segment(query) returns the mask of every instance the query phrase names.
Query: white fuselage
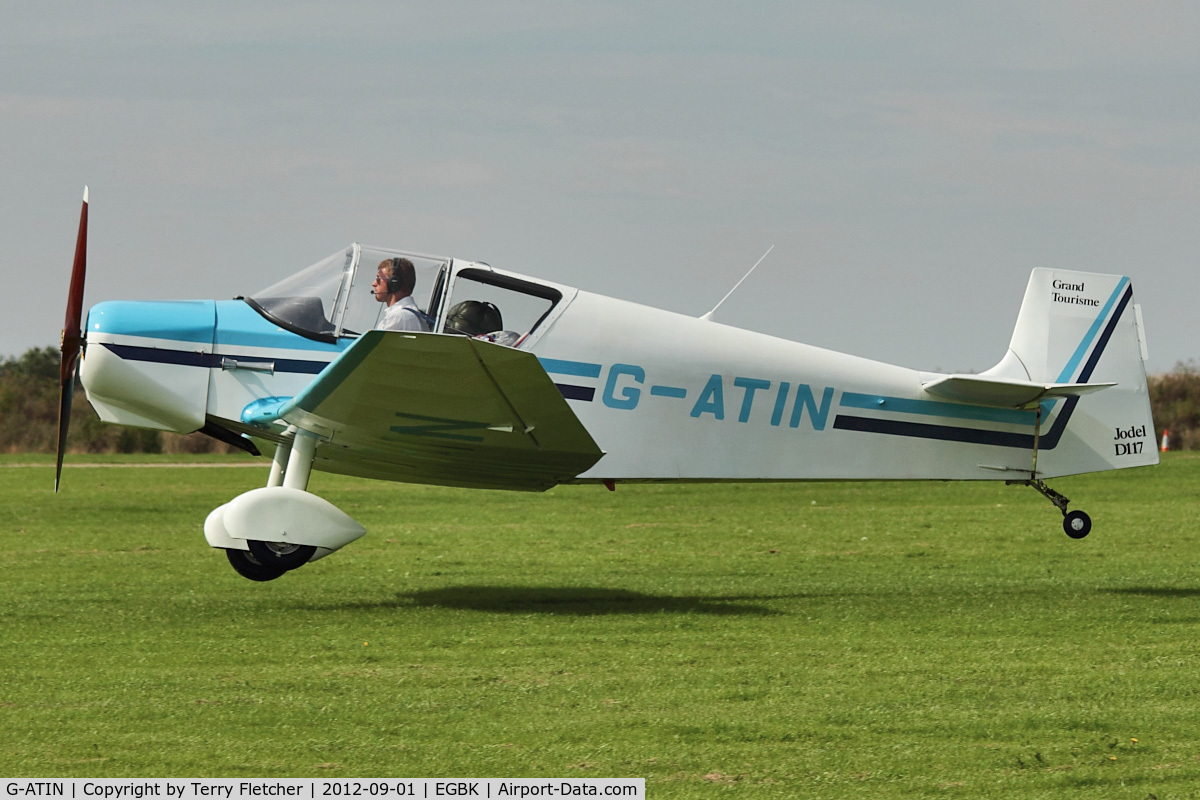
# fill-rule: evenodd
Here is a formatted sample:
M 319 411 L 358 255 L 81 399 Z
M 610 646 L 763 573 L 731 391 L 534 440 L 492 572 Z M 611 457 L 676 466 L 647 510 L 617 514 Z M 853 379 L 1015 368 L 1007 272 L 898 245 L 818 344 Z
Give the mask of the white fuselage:
M 516 346 L 534 354 L 604 455 L 574 480 L 601 481 L 872 479 L 1001 479 L 1031 476 L 1037 434 L 1037 477 L 1154 463 L 1156 457 L 1141 360 L 1127 357 L 1137 338 L 1123 284 L 1091 282 L 1097 289 L 1073 291 L 1062 358 L 1051 348 L 1049 360 L 1068 363 L 1058 381 L 1114 381 L 1135 399 L 1114 390 L 1087 397 L 1045 400 L 1036 408 L 1019 409 L 946 401 L 924 389 L 935 376 L 553 284 L 519 278 L 560 298 Z M 322 369 L 354 341 L 350 336 L 322 342 L 279 327 L 241 301 L 199 301 L 150 311 L 155 304 L 115 303 L 97 305 L 90 316 L 82 377 L 90 400 L 107 421 L 187 432 L 208 423 L 270 441 L 281 441 L 282 431 L 263 431 L 247 423 L 254 409 L 298 395 Z M 382 474 L 325 444 L 318 447 L 316 468 L 376 477 Z M 452 289 L 461 270 L 509 275 L 478 264 L 453 262 L 448 284 Z M 444 299 L 430 316 L 444 317 L 448 301 Z M 1099 309 L 1090 305 L 1093 295 L 1108 304 Z

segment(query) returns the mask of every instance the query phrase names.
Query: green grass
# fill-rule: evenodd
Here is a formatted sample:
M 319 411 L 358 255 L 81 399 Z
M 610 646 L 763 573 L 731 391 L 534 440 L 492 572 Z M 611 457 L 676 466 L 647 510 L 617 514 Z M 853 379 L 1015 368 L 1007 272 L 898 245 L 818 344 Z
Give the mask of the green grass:
M 0 459 L 0 645 L 0 775 L 7 777 L 237 776 L 486 777 L 646 777 L 648 797 L 1129 797 L 1200 797 L 1200 688 L 1194 659 L 1200 632 L 1200 456 L 1172 453 L 1160 467 L 1054 481 L 1095 523 L 1091 537 L 1075 542 L 1062 534 L 1059 513 L 1031 489 L 994 484 L 876 483 L 570 487 L 536 495 L 418 487 L 316 475 L 311 488 L 363 522 L 370 534 L 333 556 L 266 585 L 240 579 L 202 538 L 207 511 L 266 480 L 263 469 L 67 468 L 62 493 L 52 495 L 52 466 L 7 467 L 23 456 Z

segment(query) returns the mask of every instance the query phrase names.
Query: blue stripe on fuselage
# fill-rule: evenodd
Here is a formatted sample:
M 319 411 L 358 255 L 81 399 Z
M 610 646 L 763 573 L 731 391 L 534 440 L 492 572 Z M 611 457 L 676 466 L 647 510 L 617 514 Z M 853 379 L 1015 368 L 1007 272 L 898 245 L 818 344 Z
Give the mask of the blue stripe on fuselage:
M 259 347 L 275 349 L 306 350 L 324 353 L 337 354 L 346 349 L 355 339 L 342 339 L 335 343 L 313 340 L 287 330 L 266 319 L 245 302 L 238 300 L 216 302 L 216 332 L 214 343 L 218 349 L 229 347 Z
M 176 341 L 183 343 L 212 345 L 216 315 L 214 300 L 197 301 L 108 301 L 97 304 L 90 309 L 87 320 L 87 334 L 95 333 L 136 336 Z
M 88 314 L 88 333 L 115 335 L 132 338 L 119 343 L 99 343 L 125 360 L 173 364 L 219 369 L 225 359 L 272 363 L 276 373 L 318 374 L 339 353 L 347 348 L 353 340 L 346 339 L 333 343 L 315 341 L 286 330 L 267 320 L 242 301 L 110 301 L 95 305 Z M 282 352 L 312 352 L 316 359 L 282 358 L 272 353 L 248 352 L 249 347 Z M 153 345 L 132 344 L 137 338 L 159 340 Z M 200 345 L 217 352 L 197 352 L 194 345 Z M 178 343 L 172 348 L 167 342 Z
M 1036 421 L 1036 412 L 1023 410 L 997 408 L 936 401 L 844 392 L 840 401 L 841 406 L 854 408 L 950 418 L 1023 425 L 1033 425 Z
M 836 429 L 931 439 L 993 445 L 1033 450 L 1036 438 L 1031 434 L 994 431 L 839 414 L 832 425 Z M 1088 382 L 1108 344 L 1119 320 L 1132 299 L 1132 291 L 1127 279 L 1123 279 L 1117 290 L 1125 289 L 1098 338 L 1096 332 L 1108 313 L 1116 297 L 1111 298 L 1083 339 L 1072 360 L 1076 365 L 1094 338 L 1096 342 L 1076 381 L 1082 383 Z M 1041 450 L 1051 450 L 1057 447 L 1079 401 L 1079 395 L 1066 398 L 1061 410 L 1047 432 L 1041 435 L 1035 444 Z M 1070 376 L 1075 366 L 1068 365 L 1061 375 Z
M 596 363 L 538 357 L 539 363 L 548 374 L 587 378 L 599 378 L 603 366 Z M 556 380 L 555 384 L 565 399 L 593 402 L 596 391 L 595 387 L 584 386 L 562 382 Z
M 310 339 L 287 330 L 266 319 L 243 301 L 108 301 L 96 304 L 88 313 L 87 332 L 141 337 L 179 342 L 183 344 L 200 344 L 213 345 L 218 349 L 230 347 L 259 347 L 278 350 L 295 350 L 337 354 L 346 349 L 353 340 L 347 339 L 332 343 Z
M 548 373 L 590 378 L 598 378 L 601 371 L 601 364 L 539 357 L 539 361 L 543 368 Z

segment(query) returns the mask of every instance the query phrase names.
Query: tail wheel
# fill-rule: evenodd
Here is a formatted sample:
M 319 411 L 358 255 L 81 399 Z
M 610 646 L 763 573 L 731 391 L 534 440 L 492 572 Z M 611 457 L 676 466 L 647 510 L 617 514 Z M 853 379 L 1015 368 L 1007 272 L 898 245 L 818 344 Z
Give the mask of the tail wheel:
M 1080 539 L 1088 535 L 1092 527 L 1092 523 L 1090 518 L 1084 511 L 1076 510 L 1065 514 L 1063 522 L 1063 528 L 1067 535 L 1075 539 Z
M 265 565 L 259 561 L 249 552 L 237 549 L 226 549 L 225 553 L 230 564 L 239 575 L 253 581 L 262 582 L 270 581 L 280 577 L 288 571 L 280 567 Z
M 316 546 L 311 546 L 253 540 L 247 540 L 247 544 L 251 553 L 260 564 L 266 565 L 286 571 L 298 568 L 307 563 L 316 552 Z

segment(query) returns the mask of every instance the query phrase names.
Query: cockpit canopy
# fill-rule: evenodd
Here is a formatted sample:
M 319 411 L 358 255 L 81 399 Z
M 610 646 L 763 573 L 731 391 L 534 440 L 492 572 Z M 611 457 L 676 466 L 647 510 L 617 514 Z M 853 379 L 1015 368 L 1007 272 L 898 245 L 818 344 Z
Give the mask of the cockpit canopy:
M 353 337 L 374 328 L 385 307 L 375 299 L 371 285 L 380 262 L 397 257 L 408 258 L 415 266 L 417 278 L 413 296 L 421 310 L 428 314 L 444 281 L 451 259 L 426 256 L 363 246 L 356 244 L 244 299 L 262 314 L 278 324 L 300 334 L 329 341 L 346 336 Z
M 566 288 L 537 283 L 478 264 L 446 258 L 354 244 L 279 282 L 242 299 L 274 323 L 303 336 L 328 342 L 355 337 L 377 326 L 386 306 L 375 299 L 372 284 L 381 263 L 402 256 L 413 263 L 417 279 L 412 296 L 420 311 L 431 321 L 431 331 L 475 335 L 456 324 L 464 307 L 484 304 L 497 310 L 497 315 L 483 318 L 502 322 L 503 331 L 481 331 L 477 334 L 506 333 L 491 340 L 509 344 L 523 341 L 561 306 Z

